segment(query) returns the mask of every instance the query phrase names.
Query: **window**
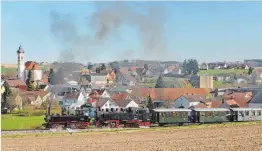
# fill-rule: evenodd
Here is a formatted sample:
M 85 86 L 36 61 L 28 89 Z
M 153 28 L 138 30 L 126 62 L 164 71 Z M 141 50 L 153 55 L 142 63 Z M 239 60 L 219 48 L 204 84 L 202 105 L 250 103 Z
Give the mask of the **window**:
M 261 111 L 257 111 L 257 115 L 260 116 L 261 116 Z
M 255 111 L 252 111 L 252 116 L 255 116 Z
M 249 116 L 249 111 L 245 111 L 245 115 L 248 116 Z
M 219 116 L 219 112 L 214 112 L 214 116 Z
M 111 104 L 108 105 L 111 106 Z
M 243 111 L 239 111 L 239 116 L 245 115 L 243 113 Z

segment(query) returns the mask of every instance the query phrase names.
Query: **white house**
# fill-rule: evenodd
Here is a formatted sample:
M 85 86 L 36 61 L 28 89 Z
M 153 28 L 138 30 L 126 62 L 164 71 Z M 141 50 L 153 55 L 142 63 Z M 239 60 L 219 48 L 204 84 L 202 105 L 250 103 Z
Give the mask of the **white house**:
M 106 85 L 107 83 L 107 73 L 92 73 L 90 74 L 91 78 L 91 82 L 92 84 L 101 85 Z
M 201 102 L 205 102 L 207 101 L 205 97 L 206 96 L 198 95 L 183 95 L 181 96 L 177 99 L 175 100 L 174 105 L 175 103 L 175 108 L 191 108 L 189 107 L 194 106 L 200 103 Z
M 138 108 L 139 107 L 137 103 L 134 101 L 130 99 L 118 100 L 114 100 L 110 98 L 100 98 L 98 102 L 98 107 L 100 107 L 100 110 L 103 111 L 110 111 L 112 110 L 116 111 L 120 111 L 122 109 L 126 109 L 130 107 Z
M 262 108 L 262 88 L 260 88 L 258 92 L 256 94 L 248 103 L 248 107 L 251 108 Z
M 100 111 L 110 111 L 111 109 L 115 110 L 119 110 L 120 107 L 110 98 L 100 98 L 98 102 L 97 103 L 97 107 L 101 108 L 100 109 Z
M 69 107 L 74 103 L 78 104 L 82 104 L 86 103 L 86 99 L 85 101 L 84 96 L 82 93 L 83 92 L 71 92 L 66 94 L 65 94 L 62 101 L 60 101 L 60 104 L 62 107 L 67 109 Z
M 28 61 L 25 63 L 24 76 L 24 82 L 25 80 L 25 83 L 28 78 L 28 74 L 30 70 L 31 70 L 31 71 L 33 78 L 34 81 L 42 81 L 42 72 L 41 67 L 37 65 L 34 61 Z

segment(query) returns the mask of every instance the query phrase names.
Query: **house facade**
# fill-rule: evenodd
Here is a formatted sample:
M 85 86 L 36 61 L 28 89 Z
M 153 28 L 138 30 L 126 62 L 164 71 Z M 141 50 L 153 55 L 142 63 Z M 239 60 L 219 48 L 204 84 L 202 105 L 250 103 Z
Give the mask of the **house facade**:
M 28 78 L 28 74 L 31 69 L 33 80 L 37 82 L 43 81 L 42 80 L 42 71 L 40 66 L 38 65 L 33 61 L 28 61 L 25 63 L 24 76 L 23 75 L 24 79 L 22 79 L 26 82 Z
M 175 100 L 174 104 L 175 106 L 175 108 L 189 108 L 193 106 L 195 106 L 202 102 L 206 102 L 207 101 L 205 97 L 206 96 L 198 95 L 184 95 Z
M 106 85 L 107 83 L 107 73 L 92 73 L 90 74 L 91 78 L 91 83 L 97 85 Z
M 60 101 L 60 103 L 61 107 L 66 109 L 70 107 L 73 103 L 82 104 L 86 103 L 86 99 L 85 101 L 84 96 L 82 93 L 83 92 L 70 92 L 72 93 L 68 93 L 64 96 L 62 101 Z

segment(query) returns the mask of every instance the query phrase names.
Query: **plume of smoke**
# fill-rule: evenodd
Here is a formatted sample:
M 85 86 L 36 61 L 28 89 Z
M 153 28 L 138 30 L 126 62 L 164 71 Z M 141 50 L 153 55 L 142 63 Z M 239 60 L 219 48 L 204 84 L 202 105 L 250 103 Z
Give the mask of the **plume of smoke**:
M 51 31 L 55 37 L 61 41 L 65 51 L 62 51 L 63 55 L 60 55 L 63 60 L 67 60 L 72 61 L 72 59 L 81 58 L 87 60 L 95 56 L 93 55 L 91 47 L 94 46 L 99 45 L 105 40 L 113 35 L 117 33 L 118 29 L 123 25 L 127 25 L 138 29 L 138 33 L 142 46 L 140 55 L 143 56 L 143 59 L 156 59 L 164 56 L 166 48 L 164 39 L 163 39 L 165 19 L 165 13 L 164 9 L 159 6 L 149 6 L 143 10 L 148 10 L 147 14 L 144 14 L 136 12 L 122 2 L 111 2 L 107 7 L 99 8 L 97 12 L 93 13 L 89 18 L 90 23 L 86 27 L 95 31 L 95 36 L 91 36 L 87 34 L 79 34 L 78 28 L 72 20 L 69 15 L 63 15 L 56 12 L 51 12 Z M 67 56 L 72 56 L 72 55 L 76 56 L 69 59 Z M 73 53 L 67 50 L 72 50 Z M 98 3 L 98 5 L 102 3 Z M 118 56 L 121 57 L 122 55 Z

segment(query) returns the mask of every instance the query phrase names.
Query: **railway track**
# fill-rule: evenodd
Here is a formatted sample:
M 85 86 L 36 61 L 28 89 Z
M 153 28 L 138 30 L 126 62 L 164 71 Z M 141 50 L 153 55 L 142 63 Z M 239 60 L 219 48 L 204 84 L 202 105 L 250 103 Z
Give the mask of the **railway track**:
M 131 130 L 135 128 L 97 128 L 81 129 L 72 129 L 68 128 L 66 129 L 50 129 L 34 130 L 15 130 L 5 131 L 1 131 L 2 134 L 7 135 L 11 135 L 28 134 L 37 134 L 54 133 L 73 133 L 84 132 L 99 131 L 116 130 Z M 148 127 L 140 127 L 143 128 L 150 128 Z

